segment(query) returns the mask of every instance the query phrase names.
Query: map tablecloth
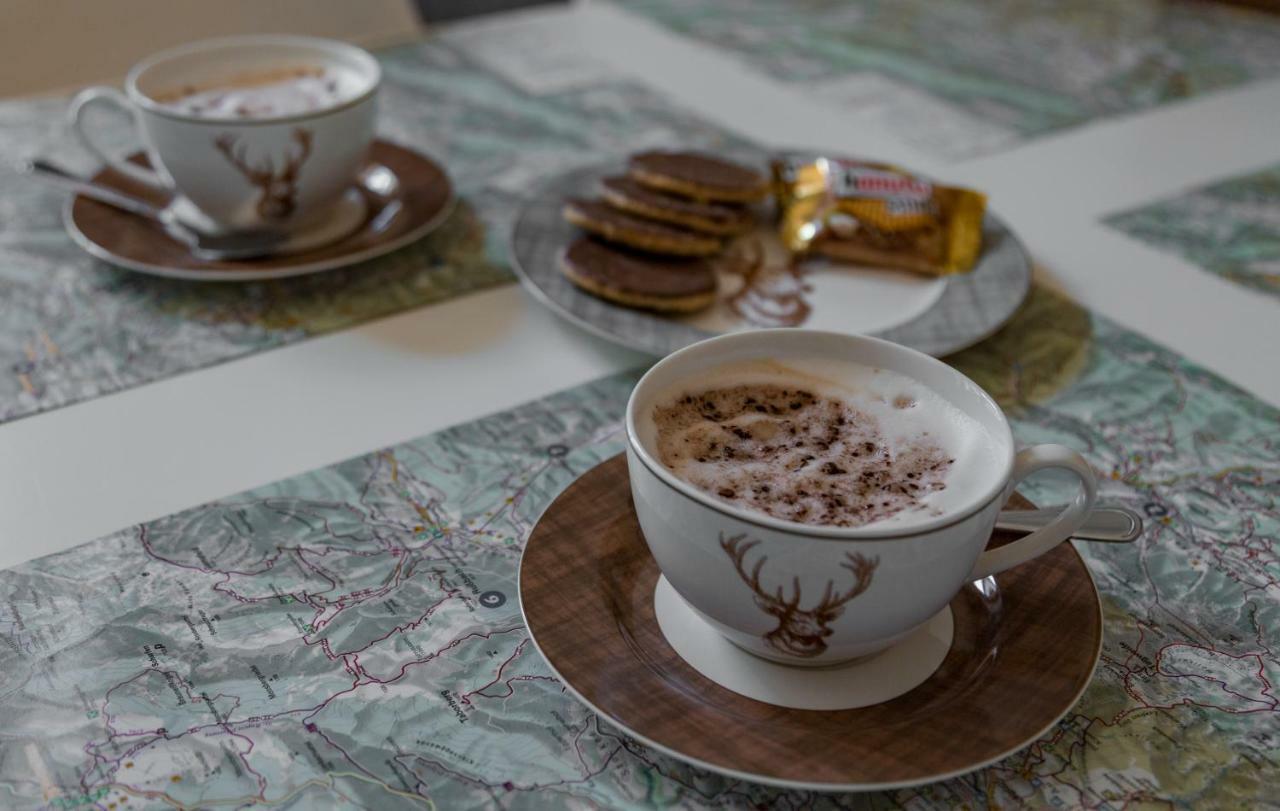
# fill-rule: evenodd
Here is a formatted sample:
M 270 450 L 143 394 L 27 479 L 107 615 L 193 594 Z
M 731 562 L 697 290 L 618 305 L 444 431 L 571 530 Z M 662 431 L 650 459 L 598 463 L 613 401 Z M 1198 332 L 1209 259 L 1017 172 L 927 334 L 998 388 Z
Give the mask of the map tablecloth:
M 1255 290 L 1280 296 L 1280 165 L 1230 179 L 1179 196 L 1106 218 L 1105 223 L 1141 241 L 1183 257 L 1208 271 Z
M 624 447 L 620 420 L 634 375 L 614 376 L 408 443 L 113 534 L 0 573 L 0 806 L 20 808 L 475 808 L 679 807 L 859 808 L 1052 807 L 1242 809 L 1274 804 L 1280 777 L 1280 549 L 1280 412 L 1133 333 L 1039 288 L 1009 327 L 953 361 L 1001 400 L 1023 442 L 1057 441 L 1082 449 L 1102 475 L 1102 494 L 1148 516 L 1147 534 L 1134 546 L 1080 545 L 1102 594 L 1106 637 L 1099 671 L 1077 707 L 1035 744 L 989 768 L 935 785 L 871 795 L 816 795 L 779 791 L 703 772 L 651 751 L 602 722 L 565 692 L 530 644 L 516 601 L 517 559 L 537 515 L 574 477 Z M 1045 503 L 1053 495 L 1042 487 L 1028 494 Z
M 987 0 L 816 0 L 782 3 L 771 0 L 700 0 L 623 0 L 622 6 L 683 34 L 742 55 L 755 68 L 865 117 L 920 149 L 946 157 L 963 157 L 1007 148 L 1025 139 L 1106 116 L 1132 112 L 1280 73 L 1280 20 L 1273 15 L 1216 3 L 1157 0 L 1105 0 L 994 2 Z
M 472 35 L 461 48 L 448 32 L 433 41 L 384 51 L 379 55 L 384 73 L 379 129 L 383 137 L 418 148 L 444 161 L 463 198 L 453 217 L 432 236 L 384 258 L 335 272 L 268 283 L 208 284 L 161 279 L 115 269 L 82 253 L 63 231 L 59 214 L 66 194 L 34 180 L 0 175 L 0 422 L 88 399 L 511 280 L 505 264 L 505 241 L 516 207 L 539 182 L 565 169 L 661 144 L 723 148 L 729 141 L 721 131 L 638 84 L 599 77 L 590 82 L 544 88 L 521 86 L 466 55 L 487 46 Z M 64 129 L 66 98 L 0 104 L 0 163 L 50 152 L 65 160 L 77 157 Z

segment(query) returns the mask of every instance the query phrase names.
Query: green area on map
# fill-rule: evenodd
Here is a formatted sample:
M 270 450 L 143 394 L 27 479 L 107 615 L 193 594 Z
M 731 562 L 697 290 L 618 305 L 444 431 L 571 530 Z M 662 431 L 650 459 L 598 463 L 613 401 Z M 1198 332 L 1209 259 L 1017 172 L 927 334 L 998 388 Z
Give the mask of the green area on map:
M 753 69 L 798 86 L 853 114 L 871 116 L 901 138 L 931 152 L 954 157 L 990 152 L 1029 137 L 1117 114 L 1123 114 L 1280 74 L 1280 18 L 1260 12 L 1222 4 L 1152 0 L 1060 2 L 987 2 L 980 0 L 811 0 L 790 3 L 756 0 L 626 0 L 623 7 L 681 33 L 743 57 Z
M 1280 296 L 1280 165 L 1237 177 L 1107 218 L 1107 224 L 1160 249 L 1180 256 L 1208 271 L 1252 289 Z

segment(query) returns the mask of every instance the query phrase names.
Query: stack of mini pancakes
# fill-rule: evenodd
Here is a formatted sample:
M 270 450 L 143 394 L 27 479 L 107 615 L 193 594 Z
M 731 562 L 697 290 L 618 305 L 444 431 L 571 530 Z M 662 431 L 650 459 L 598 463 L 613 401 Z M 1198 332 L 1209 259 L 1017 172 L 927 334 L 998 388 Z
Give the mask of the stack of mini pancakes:
M 752 227 L 754 217 L 749 205 L 762 199 L 768 191 L 767 177 L 754 169 L 704 153 L 652 151 L 631 156 L 626 174 L 602 179 L 599 199 L 567 199 L 562 213 L 566 220 L 590 234 L 579 238 L 566 249 L 561 270 L 578 288 L 615 304 L 667 313 L 687 313 L 702 309 L 715 302 L 717 283 L 711 260 L 725 250 L 728 241 Z

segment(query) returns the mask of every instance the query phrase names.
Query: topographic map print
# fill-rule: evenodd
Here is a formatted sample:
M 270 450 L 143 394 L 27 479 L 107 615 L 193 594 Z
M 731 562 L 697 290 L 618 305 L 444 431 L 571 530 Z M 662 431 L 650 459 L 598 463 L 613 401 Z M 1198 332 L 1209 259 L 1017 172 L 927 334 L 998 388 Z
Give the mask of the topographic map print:
M 1139 240 L 1181 256 L 1206 270 L 1253 289 L 1280 296 L 1280 165 L 1234 178 L 1166 200 L 1106 218 L 1107 224 Z
M 1006 2 L 983 0 L 811 0 L 783 3 L 761 0 L 622 0 L 621 6 L 681 33 L 742 55 L 756 70 L 790 81 L 856 115 L 863 116 L 926 151 L 948 157 L 963 157 L 1006 148 L 1028 137 L 1280 74 L 1280 20 L 1267 14 L 1216 4 L 1155 0 L 1059 2 Z
M 1109 809 L 1156 807 L 1240 809 L 1272 802 L 1280 771 L 1280 718 L 1274 686 L 1280 678 L 1280 503 L 1280 413 L 1172 354 L 1039 288 L 1010 327 L 954 361 L 1002 400 L 1024 442 L 1059 441 L 1083 449 L 1103 476 L 1103 496 L 1142 510 L 1150 521 L 1143 541 L 1127 546 L 1081 545 L 1102 594 L 1106 639 L 1097 675 L 1078 706 L 1040 741 L 990 768 L 943 783 L 875 795 L 818 795 L 780 791 L 708 774 L 652 752 L 595 718 L 552 678 L 521 625 L 515 589 L 519 553 L 537 515 L 574 477 L 623 448 L 620 420 L 634 375 L 614 376 L 439 433 L 111 535 L 0 574 L 0 806 L 19 808 L 440 808 L 970 808 L 1039 805 Z M 1043 486 L 1028 494 L 1046 504 L 1056 496 Z
M 725 134 L 636 84 L 604 80 L 534 96 L 462 55 L 445 34 L 444 38 L 382 52 L 381 135 L 412 146 L 444 161 L 463 199 L 452 217 L 434 235 L 390 256 L 345 270 L 276 282 L 216 285 L 160 279 L 115 269 L 82 253 L 63 232 L 59 217 L 65 194 L 30 179 L 0 175 L 0 422 L 84 400 L 512 280 L 505 263 L 505 241 L 516 207 L 540 182 L 566 168 L 618 157 L 649 146 L 679 144 L 716 148 L 727 143 Z M 66 98 L 0 104 L 0 163 L 49 152 L 87 172 L 64 133 Z

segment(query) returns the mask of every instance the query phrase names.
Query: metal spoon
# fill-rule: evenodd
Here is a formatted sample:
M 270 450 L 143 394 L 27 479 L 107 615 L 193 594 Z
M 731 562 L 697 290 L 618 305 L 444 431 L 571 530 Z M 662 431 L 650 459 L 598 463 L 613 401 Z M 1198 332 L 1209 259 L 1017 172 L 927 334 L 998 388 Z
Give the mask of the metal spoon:
M 1139 514 L 1127 508 L 1113 505 L 1094 508 L 1085 522 L 1073 535 L 1075 539 L 1116 543 L 1128 543 L 1137 539 L 1142 534 L 1143 522 Z M 1000 511 L 996 525 L 997 529 L 1029 532 L 1047 525 L 1060 515 L 1062 507 L 1048 507 L 1039 509 L 1023 511 Z
M 375 234 L 382 233 L 403 210 L 403 202 L 397 196 L 400 189 L 400 181 L 394 172 L 386 166 L 375 162 L 370 164 L 363 169 L 357 179 L 357 187 L 362 191 L 373 206 L 380 208 L 366 227 Z
M 157 222 L 172 236 L 187 245 L 198 258 L 211 261 L 248 259 L 271 254 L 288 236 L 277 231 L 253 230 L 214 234 L 201 231 L 178 219 L 171 206 L 160 207 L 142 199 L 79 177 L 47 160 L 38 159 L 20 164 L 17 168 L 19 172 L 51 182 L 122 210 Z

